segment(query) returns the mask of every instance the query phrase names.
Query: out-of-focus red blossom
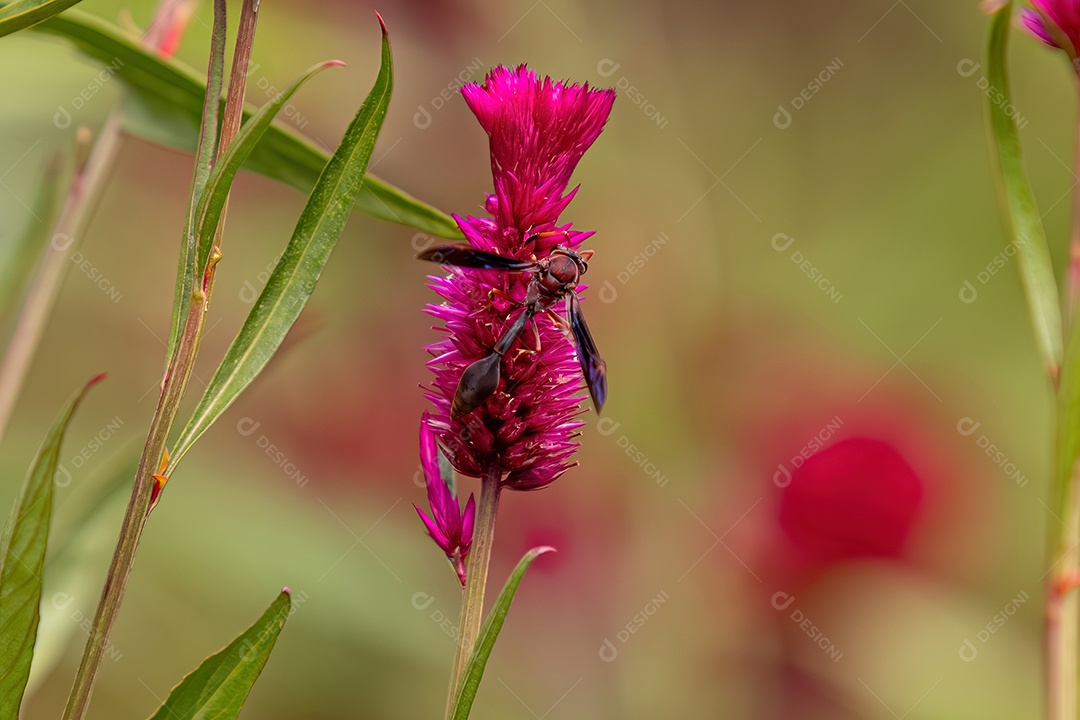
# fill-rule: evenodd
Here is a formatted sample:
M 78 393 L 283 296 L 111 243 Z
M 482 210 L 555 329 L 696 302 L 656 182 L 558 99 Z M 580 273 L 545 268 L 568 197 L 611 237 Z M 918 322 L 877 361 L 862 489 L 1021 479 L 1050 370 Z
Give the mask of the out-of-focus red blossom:
M 1080 2 L 1076 0 L 1032 0 L 1033 9 L 1021 10 L 1020 20 L 1024 28 L 1035 37 L 1050 46 L 1062 49 L 1076 62 L 1080 45 Z
M 174 56 L 182 40 L 197 3 L 191 0 L 175 0 L 171 2 L 165 2 L 161 4 L 150 26 L 144 35 L 143 42 L 156 51 L 160 57 L 168 59 Z
M 818 570 L 837 563 L 859 559 L 897 558 L 903 555 L 923 504 L 924 484 L 908 462 L 893 446 L 880 440 L 863 437 L 853 437 L 840 441 L 813 454 L 791 473 L 790 482 L 780 490 L 778 522 L 789 547 L 788 559 L 795 569 L 805 571 Z

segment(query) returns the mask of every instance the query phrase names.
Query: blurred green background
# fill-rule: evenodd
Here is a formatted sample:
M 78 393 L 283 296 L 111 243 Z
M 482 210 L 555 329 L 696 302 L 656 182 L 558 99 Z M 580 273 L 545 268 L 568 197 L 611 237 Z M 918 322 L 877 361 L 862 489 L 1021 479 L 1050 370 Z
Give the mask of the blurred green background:
M 493 567 L 500 579 L 532 544 L 557 546 L 528 575 L 497 646 L 474 711 L 475 718 L 1017 718 L 1036 714 L 1051 402 L 1000 223 L 986 147 L 981 66 L 986 20 L 972 3 L 877 0 L 865 2 L 408 2 L 381 6 L 394 46 L 397 86 L 373 162 L 375 173 L 447 212 L 478 214 L 491 182 L 485 137 L 454 89 L 496 64 L 526 62 L 542 74 L 619 89 L 612 118 L 574 177 L 582 189 L 562 218 L 596 231 L 585 312 L 609 367 L 611 394 L 601 423 L 589 412 L 576 468 L 544 492 L 504 496 Z M 182 675 L 253 622 L 284 584 L 298 606 L 247 706 L 245 718 L 435 718 L 442 710 L 459 604 L 454 576 L 410 507 L 424 502 L 415 447 L 430 330 L 425 266 L 412 257 L 429 240 L 412 230 L 355 215 L 284 353 L 202 441 L 174 477 L 150 521 L 90 713 L 97 719 L 148 717 Z M 72 266 L 0 453 L 0 506 L 7 507 L 49 421 L 70 391 L 96 372 L 110 372 L 77 415 L 61 458 L 71 478 L 58 490 L 57 534 L 78 517 L 94 487 L 131 464 L 153 412 L 192 158 L 129 137 L 80 249 L 99 279 Z M 778 471 L 810 445 L 871 436 L 893 446 L 919 475 L 925 496 L 902 553 L 890 559 L 858 558 L 803 575 L 791 574 L 778 514 Z M 100 70 L 57 39 L 22 33 L 0 40 L 0 243 L 22 230 L 45 163 L 84 125 L 96 130 L 122 94 L 118 80 L 75 102 Z M 350 65 L 321 76 L 298 94 L 287 122 L 332 149 L 375 76 L 378 30 L 369 2 L 263 2 L 248 96 L 258 104 L 312 63 L 336 56 Z M 1011 66 L 1027 161 L 1059 269 L 1068 223 L 1074 89 L 1065 58 L 1016 33 Z M 290 188 L 244 173 L 231 196 L 225 249 L 197 378 L 206 379 L 242 321 L 262 273 L 285 244 L 305 199 Z M 123 490 L 97 524 L 70 538 L 75 555 L 48 576 L 43 650 L 26 719 L 58 717 L 73 677 L 127 496 Z M 209 7 L 202 3 L 177 56 L 198 69 L 205 65 Z M 154 3 L 86 0 L 85 11 L 146 26 Z M 52 120 L 62 107 L 75 121 L 62 130 Z

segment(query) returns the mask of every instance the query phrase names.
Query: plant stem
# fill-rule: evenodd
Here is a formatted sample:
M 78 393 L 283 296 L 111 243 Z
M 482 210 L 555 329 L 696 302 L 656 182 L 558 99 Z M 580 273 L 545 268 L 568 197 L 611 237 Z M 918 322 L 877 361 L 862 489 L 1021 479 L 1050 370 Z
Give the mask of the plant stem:
M 118 541 L 83 655 L 64 714 L 64 720 L 81 720 L 87 711 L 95 679 L 108 645 L 111 630 L 115 622 L 145 524 L 154 482 L 152 477 L 160 462 L 172 424 L 178 411 L 198 346 L 198 334 L 201 329 L 202 302 L 193 302 L 178 349 L 176 362 L 169 366 L 136 473 L 133 490 L 123 521 Z
M 1076 367 L 1077 352 L 1074 344 L 1080 341 L 1080 319 L 1076 315 L 1076 305 L 1080 288 L 1080 181 L 1076 181 L 1073 188 L 1072 227 L 1067 271 L 1064 309 L 1069 335 L 1065 338 L 1066 358 L 1057 392 L 1058 460 L 1055 473 L 1055 486 L 1059 488 L 1050 527 L 1056 529 L 1048 546 L 1052 566 L 1046 590 L 1045 626 L 1046 706 L 1048 720 L 1076 720 L 1078 707 L 1078 653 L 1080 649 L 1080 599 L 1076 590 L 1080 573 L 1080 462 L 1068 441 L 1074 420 L 1080 409 L 1074 402 L 1074 386 L 1080 379 L 1075 376 L 1080 369 Z M 1080 94 L 1078 94 L 1074 156 L 1074 175 L 1080 174 Z M 1080 80 L 1080 65 L 1076 70 Z
M 84 165 L 77 166 L 65 204 L 55 224 L 49 245 L 44 250 L 37 273 L 25 299 L 7 350 L 0 365 L 0 438 L 4 435 L 7 424 L 55 303 L 72 254 L 79 244 L 90 210 L 95 206 L 116 158 L 120 139 L 122 118 L 119 110 L 114 110 L 106 120 Z M 59 248 L 56 243 L 57 238 L 64 241 Z
M 246 92 L 246 84 L 258 16 L 259 0 L 244 0 L 239 21 L 235 50 L 228 87 L 226 104 L 222 122 L 221 139 L 219 145 L 219 156 L 224 153 L 235 137 L 241 125 L 243 110 L 243 102 Z
M 481 494 L 475 522 L 473 544 L 470 554 L 466 586 L 464 590 L 459 624 L 460 634 L 448 694 L 446 716 L 448 720 L 452 717 L 457 694 L 467 665 L 478 637 L 483 618 L 484 598 L 487 581 L 501 486 L 501 471 L 489 469 L 482 478 Z
M 1067 271 L 1065 312 L 1066 322 L 1066 327 L 1070 327 L 1080 290 L 1080 179 L 1074 178 L 1072 204 L 1072 222 Z M 1078 105 L 1076 121 L 1076 135 L 1074 143 L 1074 176 L 1080 173 L 1080 93 L 1078 93 Z M 1078 70 L 1078 80 L 1080 80 L 1080 70 Z
M 177 415 L 197 357 L 208 309 L 209 295 L 216 269 L 216 259 L 213 255 L 208 268 L 196 268 L 196 278 L 176 348 L 165 369 L 160 397 L 152 419 L 135 478 L 132 493 L 122 524 L 120 534 L 86 646 L 63 717 L 64 720 L 82 720 L 87 710 L 96 676 L 100 668 L 134 563 L 135 556 L 146 522 L 155 481 L 153 477 L 161 463 L 170 431 Z M 247 68 L 250 60 L 258 0 L 245 0 L 242 11 L 240 36 L 236 45 L 233 76 L 224 114 L 226 120 L 219 143 L 219 151 L 223 151 L 236 134 L 242 109 Z M 224 29 L 224 1 L 215 2 L 216 21 Z M 216 245 L 220 245 L 222 224 L 219 224 Z M 216 114 L 217 102 L 207 104 Z
M 1078 674 L 1077 657 L 1080 628 L 1078 624 L 1078 596 L 1076 590 L 1077 573 L 1080 568 L 1080 549 L 1075 539 L 1080 528 L 1080 504 L 1077 483 L 1080 464 L 1075 464 L 1066 490 L 1063 523 L 1058 545 L 1052 548 L 1059 557 L 1051 574 L 1046 592 L 1047 708 L 1049 720 L 1075 720 L 1077 713 L 1077 686 Z

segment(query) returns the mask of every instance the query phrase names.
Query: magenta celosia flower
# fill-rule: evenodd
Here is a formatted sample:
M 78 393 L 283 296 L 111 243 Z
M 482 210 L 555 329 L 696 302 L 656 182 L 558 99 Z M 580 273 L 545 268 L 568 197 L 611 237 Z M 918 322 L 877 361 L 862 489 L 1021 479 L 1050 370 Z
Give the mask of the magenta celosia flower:
M 429 416 L 425 412 L 420 425 L 420 455 L 431 513 L 430 517 L 414 505 L 429 534 L 450 560 L 463 586 L 466 580 L 465 562 L 471 548 L 475 515 L 475 500 L 471 494 L 462 512 L 459 502 L 442 478 L 439 466 L 437 443 L 429 425 Z
M 523 490 L 545 487 L 570 467 L 580 423 L 582 371 L 565 328 L 565 312 L 560 305 L 536 316 L 498 361 L 498 387 L 474 409 L 456 418 L 450 409 L 464 369 L 478 360 L 489 358 L 503 334 L 521 315 L 532 278 L 528 273 L 496 270 L 450 268 L 448 276 L 431 277 L 431 286 L 445 301 L 426 310 L 444 324 L 445 336 L 428 348 L 435 377 L 428 396 L 436 408 L 430 423 L 457 471 L 475 477 L 498 472 L 504 487 Z M 489 137 L 495 193 L 487 196 L 485 208 L 493 217 L 454 216 L 469 244 L 474 249 L 523 260 L 547 258 L 558 245 L 575 251 L 593 233 L 571 230 L 571 224 L 556 224 L 577 190 L 566 193 L 570 178 L 582 155 L 598 137 L 611 110 L 615 92 L 537 78 L 525 65 L 512 69 L 500 66 L 490 72 L 482 85 L 468 83 L 461 92 Z M 551 313 L 563 318 L 562 324 L 553 320 Z
M 1080 3 L 1076 0 L 1031 0 L 1034 8 L 1021 10 L 1021 22 L 1030 33 L 1048 45 L 1062 49 L 1073 59 L 1077 60 L 1077 50 L 1080 46 Z

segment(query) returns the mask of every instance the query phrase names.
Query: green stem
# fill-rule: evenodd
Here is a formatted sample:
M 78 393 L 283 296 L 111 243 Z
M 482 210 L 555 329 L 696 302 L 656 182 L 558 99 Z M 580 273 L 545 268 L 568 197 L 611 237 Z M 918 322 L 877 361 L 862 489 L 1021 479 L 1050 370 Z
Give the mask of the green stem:
M 77 168 L 64 207 L 56 221 L 49 245 L 45 249 L 37 272 L 24 302 L 0 367 L 0 437 L 2 437 L 54 306 L 63 280 L 70 265 L 69 261 L 79 244 L 90 212 L 95 206 L 116 159 L 120 141 L 122 118 L 120 110 L 114 110 L 106 120 L 84 165 Z M 58 238 L 67 241 L 60 248 L 54 243 Z
M 154 414 L 135 477 L 133 490 L 123 521 L 118 541 L 84 652 L 63 717 L 64 720 L 81 720 L 85 717 L 95 680 L 108 646 L 110 633 L 117 617 L 147 517 L 154 481 L 152 476 L 159 466 L 170 430 L 179 408 L 198 348 L 198 338 L 201 332 L 204 302 L 194 298 L 178 349 L 176 360 L 167 369 L 159 401 Z
M 1080 504 L 1077 500 L 1077 475 L 1080 469 L 1078 464 L 1073 470 L 1064 505 L 1063 527 L 1057 547 L 1057 562 L 1048 582 L 1046 619 L 1047 673 L 1047 708 L 1049 720 L 1074 720 L 1077 716 L 1077 688 L 1078 672 L 1077 657 L 1080 628 L 1078 624 L 1078 597 L 1075 586 L 1080 563 L 1080 549 L 1075 539 L 1080 528 Z
M 1072 203 L 1072 222 L 1066 284 L 1067 289 L 1065 313 L 1066 321 L 1066 327 L 1070 327 L 1080 290 L 1080 92 L 1078 92 L 1078 104 L 1075 133 L 1074 150 L 1074 179 Z M 1076 76 L 1080 79 L 1080 68 Z
M 1064 307 L 1070 330 L 1065 344 L 1067 349 L 1060 383 L 1056 384 L 1057 412 L 1058 462 L 1055 477 L 1054 517 L 1050 519 L 1051 537 L 1048 547 L 1052 567 L 1047 584 L 1045 618 L 1046 709 L 1048 720 L 1076 720 L 1078 707 L 1078 653 L 1080 649 L 1080 601 L 1076 589 L 1080 571 L 1080 461 L 1070 440 L 1080 408 L 1076 402 L 1077 364 L 1080 321 L 1076 314 L 1076 304 L 1080 290 L 1080 180 L 1076 180 L 1073 189 L 1072 223 Z M 1080 176 L 1080 104 L 1078 104 L 1074 158 L 1074 176 Z
M 489 469 L 482 478 L 481 494 L 475 522 L 473 540 L 468 567 L 467 582 L 464 590 L 459 624 L 460 634 L 448 694 L 446 716 L 448 720 L 452 717 L 456 698 L 466 668 L 478 637 L 483 618 L 484 598 L 487 581 L 501 486 L 501 472 Z
M 170 431 L 177 415 L 197 357 L 209 303 L 209 289 L 212 285 L 220 252 L 216 252 L 206 270 L 198 269 L 177 345 L 165 369 L 161 392 L 142 453 L 111 565 L 64 715 L 62 720 L 83 720 L 87 711 L 94 683 L 107 649 L 111 632 L 116 620 L 146 522 L 155 481 L 153 476 L 161 465 Z M 241 13 L 241 31 L 234 55 L 233 85 L 227 97 L 224 115 L 228 120 L 220 138 L 220 150 L 224 149 L 236 134 L 242 109 L 246 75 L 235 69 L 246 70 L 250 57 L 257 10 L 257 0 L 244 0 Z M 216 23 L 224 30 L 225 4 L 220 0 L 215 5 Z M 222 225 L 219 224 L 217 242 L 219 246 Z

